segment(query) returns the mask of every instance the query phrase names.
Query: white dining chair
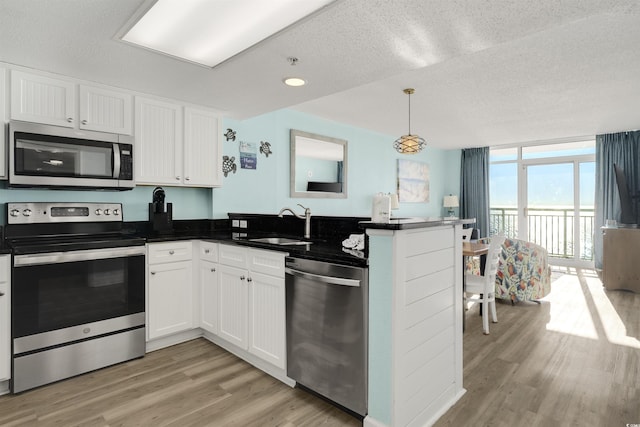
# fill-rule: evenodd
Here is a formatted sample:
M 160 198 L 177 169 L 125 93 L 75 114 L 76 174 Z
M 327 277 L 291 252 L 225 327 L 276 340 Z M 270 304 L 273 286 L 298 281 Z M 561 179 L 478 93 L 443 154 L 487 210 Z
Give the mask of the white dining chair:
M 489 335 L 489 311 L 491 314 L 493 323 L 497 323 L 497 316 L 495 302 L 495 279 L 499 260 L 505 238 L 503 234 L 498 234 L 491 237 L 489 250 L 488 251 L 484 271 L 481 276 L 469 273 L 465 273 L 465 293 L 473 295 L 467 298 L 468 301 L 477 302 L 482 304 L 483 331 L 485 335 Z
M 463 241 L 468 242 L 470 241 L 473 231 L 473 228 L 463 228 L 462 231 L 462 237 Z

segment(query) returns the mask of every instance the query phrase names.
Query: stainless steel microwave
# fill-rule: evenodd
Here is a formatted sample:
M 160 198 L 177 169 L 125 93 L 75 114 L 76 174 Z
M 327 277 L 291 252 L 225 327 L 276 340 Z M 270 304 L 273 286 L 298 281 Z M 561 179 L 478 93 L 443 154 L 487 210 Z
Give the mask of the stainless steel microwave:
M 133 137 L 123 135 L 73 129 L 27 122 L 11 121 L 9 125 L 9 187 L 86 188 L 112 190 L 127 190 L 135 187 L 133 168 Z

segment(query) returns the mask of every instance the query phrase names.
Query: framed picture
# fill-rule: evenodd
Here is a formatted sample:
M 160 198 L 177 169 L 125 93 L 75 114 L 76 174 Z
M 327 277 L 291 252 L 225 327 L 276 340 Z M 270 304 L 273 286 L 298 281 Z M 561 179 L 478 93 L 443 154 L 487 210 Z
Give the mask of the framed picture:
M 398 181 L 398 194 L 399 202 L 412 203 L 429 202 L 429 165 L 425 163 L 402 159 L 398 159 L 397 163 Z

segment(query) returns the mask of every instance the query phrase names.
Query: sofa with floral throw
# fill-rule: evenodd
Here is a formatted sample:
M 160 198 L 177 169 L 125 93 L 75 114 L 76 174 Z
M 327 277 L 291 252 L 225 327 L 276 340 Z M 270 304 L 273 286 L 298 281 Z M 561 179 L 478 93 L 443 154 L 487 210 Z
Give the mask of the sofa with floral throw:
M 531 242 L 512 238 L 507 238 L 503 244 L 503 250 L 500 256 L 496 278 L 496 298 L 510 300 L 514 302 L 528 300 L 538 300 L 549 294 L 551 289 L 551 272 L 548 262 L 548 251 L 541 246 Z M 467 264 L 467 268 L 479 274 L 479 263 L 477 259 Z

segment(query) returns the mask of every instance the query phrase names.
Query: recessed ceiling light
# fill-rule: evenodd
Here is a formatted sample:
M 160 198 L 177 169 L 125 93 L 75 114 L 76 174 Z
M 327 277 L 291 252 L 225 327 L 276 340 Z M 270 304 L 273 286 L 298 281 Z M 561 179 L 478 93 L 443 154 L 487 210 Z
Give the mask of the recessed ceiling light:
M 122 38 L 121 40 L 169 55 L 210 67 L 215 66 L 278 32 L 331 3 L 336 0 L 220 0 L 216 1 L 206 0 L 177 1 L 173 0 L 157 0 L 152 6 Z
M 296 87 L 302 86 L 306 84 L 306 80 L 296 77 L 288 77 L 283 80 L 284 83 L 289 86 Z

